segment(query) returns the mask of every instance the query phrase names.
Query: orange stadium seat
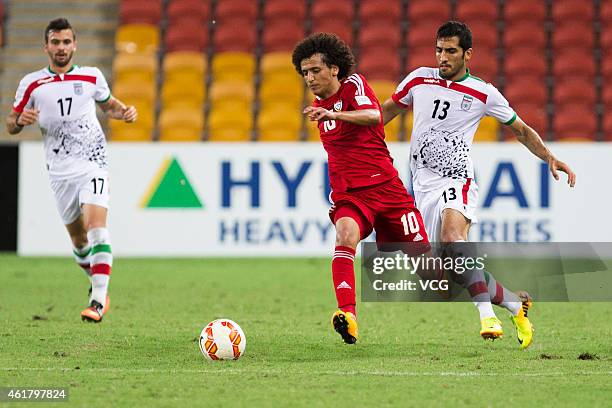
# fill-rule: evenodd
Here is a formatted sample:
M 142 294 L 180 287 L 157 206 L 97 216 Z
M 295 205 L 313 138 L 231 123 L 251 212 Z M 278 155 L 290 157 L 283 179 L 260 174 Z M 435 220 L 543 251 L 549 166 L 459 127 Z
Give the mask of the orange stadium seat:
M 406 41 L 408 48 L 408 55 L 412 54 L 414 48 L 418 48 L 429 47 L 433 56 L 435 52 L 437 28 L 446 21 L 436 18 L 431 20 L 415 21 L 410 23 L 408 30 L 406 32 L 407 36 Z
M 251 141 L 251 132 L 253 125 L 253 120 L 251 111 L 238 110 L 231 108 L 226 110 L 222 109 L 216 109 L 213 107 L 208 118 L 208 139 L 211 141 Z
M 175 76 L 204 77 L 206 70 L 206 60 L 204 55 L 200 53 L 191 51 L 181 51 L 177 52 L 169 52 L 164 55 L 163 64 L 164 75 L 167 80 Z
M 354 4 L 352 0 L 340 1 L 314 0 L 312 6 L 311 17 L 314 21 L 330 19 L 330 16 L 333 16 L 333 20 L 339 23 L 345 21 L 351 22 L 354 17 Z
M 596 73 L 596 66 L 593 53 L 593 49 L 565 49 L 563 50 L 555 50 L 553 57 L 553 73 L 556 80 L 576 76 L 587 77 L 593 81 Z
M 546 0 L 513 0 L 504 2 L 504 17 L 507 24 L 514 24 L 514 22 L 529 23 L 537 23 L 542 24 L 547 18 Z
M 579 48 L 593 48 L 595 40 L 592 26 L 589 24 L 585 24 L 581 22 L 572 22 L 557 25 L 552 33 L 552 43 L 553 49 L 562 49 L 570 47 Z
M 185 51 L 192 51 L 203 52 L 206 48 L 208 44 L 208 27 L 201 24 L 197 18 L 186 18 L 169 24 L 167 30 L 165 38 L 166 52 Z
M 548 115 L 545 104 L 539 104 L 528 100 L 524 101 L 526 102 L 520 101 L 516 103 L 511 103 L 511 105 L 519 117 L 528 125 L 537 131 L 543 138 L 548 129 Z
M 245 20 L 240 19 L 236 20 L 226 20 L 217 24 L 214 38 L 215 52 L 252 52 L 256 44 L 257 38 L 257 28 L 254 20 Z
M 472 33 L 472 41 L 475 52 L 481 52 L 498 48 L 498 34 L 497 27 L 494 21 L 475 21 L 469 22 L 468 20 L 468 25 Z
M 604 56 L 601 62 L 601 72 L 604 79 L 604 80 L 608 81 L 612 80 L 612 56 Z
M 259 91 L 259 96 L 261 104 L 264 107 L 271 105 L 280 105 L 284 104 L 290 106 L 297 110 L 301 108 L 303 100 L 304 92 L 303 86 L 301 81 L 293 82 L 289 83 L 285 81 L 266 80 L 261 83 Z
M 264 52 L 287 51 L 292 51 L 296 43 L 300 41 L 304 36 L 304 29 L 303 24 L 296 24 L 290 21 L 274 20 L 271 22 L 266 22 L 263 33 L 262 43 Z
M 182 142 L 183 141 L 200 141 L 202 138 L 202 134 L 204 122 L 203 111 L 200 109 L 187 109 L 183 107 L 177 109 L 165 109 L 161 112 L 159 121 L 160 141 Z
M 610 26 L 603 26 L 600 35 L 600 48 L 603 49 L 610 49 L 612 46 L 612 25 Z
M 359 32 L 360 46 L 363 54 L 368 53 L 369 50 L 378 48 L 382 46 L 398 50 L 401 44 L 401 31 L 399 25 L 389 24 L 382 24 L 380 25 L 375 25 L 363 27 Z
M 307 140 L 307 141 L 316 142 L 320 142 L 320 133 L 318 127 L 317 122 L 309 121 L 310 120 L 304 118 L 307 135 L 306 134 Z
M 156 53 L 159 47 L 160 40 L 159 35 L 159 28 L 156 26 L 148 24 L 137 23 L 135 24 L 127 24 L 119 26 L 116 33 L 115 45 L 118 52 L 135 53 Z
M 224 0 L 222 1 L 217 1 L 215 19 L 219 22 L 228 19 L 234 20 L 235 19 L 245 19 L 254 21 L 257 17 L 258 11 L 258 1 L 230 1 Z
M 149 1 L 145 0 L 121 0 L 119 6 L 119 15 L 121 24 L 142 23 L 157 25 L 160 23 L 162 14 L 162 0 L 153 0 Z
M 258 119 L 259 141 L 297 141 L 301 139 L 302 117 L 300 110 L 289 109 L 282 104 L 273 108 L 260 111 Z
M 160 23 L 162 11 L 162 4 L 161 0 L 122 0 L 120 3 L 120 10 L 119 12 L 121 24 L 142 23 L 156 25 Z
M 468 64 L 469 69 L 470 67 L 470 73 L 486 82 L 491 82 L 495 83 L 497 75 L 498 65 L 498 61 L 496 55 L 490 50 L 481 50 L 475 50 Z
M 572 104 L 570 103 L 594 104 L 597 98 L 595 84 L 588 79 L 577 77 L 569 77 L 562 81 L 556 81 L 553 90 L 553 101 L 556 106 L 566 103 Z
M 436 2 L 429 0 L 411 0 L 408 4 L 408 20 L 411 25 L 418 22 L 426 21 L 434 21 L 442 23 L 449 20 L 451 9 L 449 1 Z M 435 39 L 435 30 L 431 35 Z
M 544 54 L 541 49 L 525 47 L 521 49 L 516 49 L 511 53 L 506 53 L 504 66 L 507 82 L 511 81 L 515 78 L 523 76 L 527 73 L 532 77 L 544 78 L 546 76 L 548 68 L 547 62 Z
M 553 121 L 553 128 L 555 140 L 570 138 L 589 138 L 594 139 L 597 131 L 597 120 L 595 110 L 593 104 L 580 104 L 570 103 L 570 104 L 559 106 L 555 106 L 555 113 Z
M 270 52 L 262 55 L 260 63 L 260 68 L 261 72 L 264 77 L 271 76 L 294 77 L 300 78 L 293 66 L 290 52 Z
M 396 87 L 396 83 L 392 81 L 374 80 L 369 82 L 381 105 L 395 92 Z M 385 127 L 386 140 L 391 142 L 399 140 L 400 128 L 400 123 L 401 119 L 398 117 L 388 123 Z
M 151 86 L 145 86 L 141 83 L 132 81 L 124 81 L 116 80 L 113 85 L 112 90 L 112 94 L 126 104 L 131 105 L 147 105 L 154 106 L 156 97 L 156 88 L 151 83 Z
M 608 141 L 612 141 L 612 114 L 608 113 L 609 114 L 606 114 L 604 112 L 603 121 L 604 140 Z
M 177 76 L 172 79 L 166 79 L 163 84 L 161 93 L 163 109 L 177 109 L 182 107 L 201 110 L 203 106 L 205 97 L 205 85 L 204 76 L 197 79 L 189 79 L 186 77 Z
M 312 32 L 321 32 L 334 33 L 351 47 L 353 44 L 353 35 L 352 22 L 350 21 L 345 24 L 340 24 L 334 20 L 329 19 L 327 20 L 321 20 L 313 23 Z
M 532 76 L 522 74 L 510 81 L 506 81 L 506 85 L 504 95 L 510 103 L 511 105 L 524 101 L 529 101 L 535 104 L 545 104 L 548 98 L 548 95 L 546 83 L 542 77 Z
M 579 21 L 587 23 L 591 23 L 594 17 L 594 13 L 593 2 L 569 0 L 555 0 L 552 4 L 552 15 L 554 23 L 563 23 L 569 21 Z
M 251 110 L 253 99 L 253 85 L 249 82 L 227 81 L 214 81 L 209 89 L 210 101 L 214 109 L 225 109 L 230 110 L 232 107 L 237 110 Z
M 471 21 L 494 21 L 498 19 L 498 7 L 496 1 L 484 0 L 458 0 L 456 4 L 456 15 L 458 20 L 470 22 Z
M 148 142 L 152 141 L 152 136 L 153 128 L 151 127 L 143 126 L 142 123 L 138 123 L 141 119 L 141 112 L 139 112 L 139 118 L 137 122 L 129 124 L 118 120 L 113 120 L 109 121 L 110 132 L 111 140 L 115 142 Z
M 365 76 L 368 81 L 373 80 L 382 80 L 397 81 L 400 75 L 400 59 L 396 49 L 386 48 L 379 48 L 377 49 L 373 49 L 367 53 L 363 53 L 359 62 L 358 70 Z
M 306 14 L 306 3 L 302 1 L 271 0 L 270 0 L 264 2 L 264 12 L 263 10 L 265 25 L 266 26 L 270 23 L 278 21 L 285 21 L 295 25 L 302 26 L 304 22 Z M 265 30 L 268 27 L 264 27 Z
M 408 69 L 406 74 L 411 71 L 417 68 L 422 67 L 436 67 L 438 66 L 435 53 L 435 49 L 433 45 L 417 48 L 409 49 L 408 54 Z
M 547 42 L 545 28 L 539 23 L 528 21 L 518 21 L 517 23 L 507 24 L 504 33 L 504 43 L 506 54 L 511 53 L 518 49 L 519 50 L 526 47 L 538 49 L 543 55 Z
M 117 54 L 113 62 L 114 81 L 134 81 L 135 83 L 142 82 L 153 84 L 156 83 L 157 71 L 157 56 L 150 54 Z
M 249 53 L 239 52 L 224 52 L 214 54 L 212 61 L 212 73 L 215 81 L 221 81 L 225 80 L 234 81 L 252 82 L 254 80 L 255 66 L 255 60 L 253 55 Z
M 186 17 L 188 17 L 199 20 L 203 24 L 207 22 L 210 18 L 211 10 L 210 0 L 173 0 L 168 3 L 166 14 L 170 23 L 180 20 Z
M 365 27 L 385 25 L 395 27 L 399 29 L 399 24 L 401 17 L 401 0 L 360 0 L 359 18 L 362 29 Z
M 607 27 L 605 26 L 609 27 L 612 23 L 612 2 L 610 1 L 602 1 L 600 3 L 599 18 L 602 26 Z
M 604 105 L 609 107 L 612 106 L 612 87 L 608 86 L 602 88 L 602 101 Z

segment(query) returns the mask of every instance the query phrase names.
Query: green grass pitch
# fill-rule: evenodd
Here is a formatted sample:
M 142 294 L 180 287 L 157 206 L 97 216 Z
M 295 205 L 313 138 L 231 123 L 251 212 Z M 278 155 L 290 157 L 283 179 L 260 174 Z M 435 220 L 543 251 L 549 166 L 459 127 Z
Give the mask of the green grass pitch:
M 330 273 L 330 259 L 116 259 L 111 282 L 111 311 L 100 325 L 82 323 L 78 315 L 86 303 L 88 283 L 69 258 L 19 258 L 13 255 L 0 255 L 0 387 L 69 387 L 69 405 L 94 407 L 173 406 L 339 406 L 604 406 L 612 401 L 612 303 L 536 303 L 530 314 L 537 331 L 534 344 L 527 351 L 520 351 L 507 312 L 500 310 L 506 337 L 493 343 L 480 340 L 477 310 L 470 304 L 358 303 L 361 339 L 355 346 L 344 345 L 328 323 L 335 306 Z M 239 323 L 247 335 L 246 354 L 239 361 L 207 362 L 199 352 L 196 338 L 207 321 L 224 316 Z M 585 352 L 592 359 L 578 359 Z

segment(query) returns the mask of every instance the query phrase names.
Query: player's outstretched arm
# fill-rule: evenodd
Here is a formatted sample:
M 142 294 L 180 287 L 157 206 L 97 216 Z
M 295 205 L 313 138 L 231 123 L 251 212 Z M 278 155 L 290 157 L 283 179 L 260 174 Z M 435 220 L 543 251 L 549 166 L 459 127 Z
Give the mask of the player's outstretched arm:
M 399 106 L 390 98 L 382 104 L 383 124 L 385 125 L 401 113 L 403 109 Z
M 99 104 L 100 108 L 113 119 L 122 120 L 128 123 L 136 122 L 137 117 L 137 109 L 133 106 L 127 106 L 119 100 L 113 97 L 112 97 L 107 101 Z
M 305 108 L 303 112 L 307 116 L 310 121 L 331 120 L 339 120 L 358 125 L 367 126 L 377 125 L 381 119 L 379 111 L 375 109 L 367 109 L 351 111 L 342 111 L 336 112 L 325 109 L 321 107 L 316 107 L 310 106 Z
M 576 180 L 576 175 L 567 164 L 557 159 L 544 144 L 541 138 L 537 132 L 526 124 L 518 117 L 510 126 L 512 130 L 517 137 L 518 141 L 524 145 L 535 155 L 547 163 L 552 174 L 555 180 L 559 180 L 558 170 L 564 172 L 568 175 L 568 183 L 570 187 L 574 187 Z
M 33 124 L 37 121 L 38 117 L 38 111 L 34 109 L 28 109 L 26 108 L 20 113 L 12 109 L 6 120 L 6 125 L 8 133 L 12 135 L 19 133 L 23 128 L 25 126 Z

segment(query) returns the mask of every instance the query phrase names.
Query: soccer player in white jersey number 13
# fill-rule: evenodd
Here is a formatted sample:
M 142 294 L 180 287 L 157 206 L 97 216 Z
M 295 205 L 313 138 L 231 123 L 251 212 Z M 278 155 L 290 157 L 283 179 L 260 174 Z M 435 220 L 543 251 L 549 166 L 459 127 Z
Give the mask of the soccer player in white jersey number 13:
M 98 68 L 76 66 L 71 61 L 77 45 L 74 30 L 66 19 L 60 18 L 50 22 L 44 33 L 45 42 L 44 47 L 49 59 L 49 66 L 26 75 L 19 84 L 13 108 L 6 121 L 9 134 L 17 134 L 25 127 L 38 121 L 43 137 L 50 183 L 60 215 L 72 241 L 75 259 L 87 275 L 91 283 L 88 307 L 80 313 L 84 321 L 100 322 L 109 307 L 108 286 L 112 263 L 110 239 L 106 223 L 109 197 L 109 180 L 107 172 L 106 140 L 96 116 L 96 104 L 111 118 L 133 123 L 138 116 L 134 106 L 127 106 L 112 96 L 105 78 Z
M 473 178 L 474 174 L 470 151 L 475 132 L 483 116 L 491 116 L 511 128 L 518 138 L 534 155 L 547 162 L 554 179 L 559 179 L 558 170 L 567 173 L 569 186 L 574 186 L 576 177 L 568 165 L 560 161 L 546 148 L 537 132 L 523 122 L 509 105 L 507 101 L 493 85 L 471 75 L 466 65 L 472 55 L 472 35 L 468 27 L 461 22 L 451 21 L 442 25 L 437 31 L 436 46 L 437 68 L 421 67 L 411 72 L 398 86 L 395 92 L 383 105 L 383 119 L 385 124 L 394 118 L 404 109 L 412 105 L 414 114 L 410 153 L 414 193 L 417 205 L 423 216 L 427 232 L 432 242 L 442 242 L 452 249 L 455 242 L 466 242 L 470 225 L 476 222 L 475 212 L 478 189 Z M 491 304 L 497 304 L 511 311 L 521 349 L 531 344 L 533 329 L 527 317 L 527 311 L 531 305 L 531 300 L 526 292 L 513 293 L 507 290 L 485 271 L 472 274 L 469 282 L 463 282 L 480 313 L 482 338 L 491 339 L 502 337 L 501 323 L 494 313 Z

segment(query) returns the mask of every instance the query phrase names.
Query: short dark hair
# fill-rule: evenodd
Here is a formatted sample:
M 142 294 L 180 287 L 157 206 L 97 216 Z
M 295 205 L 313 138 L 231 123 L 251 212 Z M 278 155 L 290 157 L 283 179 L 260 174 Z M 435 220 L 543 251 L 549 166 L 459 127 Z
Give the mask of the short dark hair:
M 320 53 L 322 56 L 322 61 L 328 66 L 336 65 L 339 69 L 338 76 L 340 80 L 347 78 L 353 72 L 355 65 L 355 58 L 349 46 L 336 35 L 331 33 L 314 33 L 307 37 L 295 46 L 292 56 L 292 61 L 297 72 L 302 76 L 301 61 L 310 57 L 315 54 Z
M 71 30 L 73 34 L 73 38 L 76 39 L 76 35 L 74 30 L 71 25 L 66 18 L 58 18 L 49 22 L 49 23 L 45 30 L 44 36 L 45 40 L 45 45 L 48 41 L 50 31 L 59 31 L 67 29 Z
M 459 38 L 459 45 L 464 51 L 472 47 L 472 34 L 468 26 L 464 23 L 457 21 L 448 21 L 438 28 L 437 33 L 437 39 L 444 38 L 448 38 L 456 36 Z

